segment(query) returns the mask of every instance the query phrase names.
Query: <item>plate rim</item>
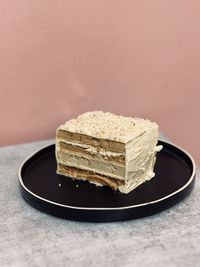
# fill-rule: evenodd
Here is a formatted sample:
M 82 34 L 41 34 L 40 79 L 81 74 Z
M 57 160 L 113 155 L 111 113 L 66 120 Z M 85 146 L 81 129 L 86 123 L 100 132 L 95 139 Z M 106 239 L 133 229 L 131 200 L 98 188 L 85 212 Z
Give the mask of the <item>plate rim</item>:
M 190 160 L 192 165 L 192 173 L 187 183 L 177 190 L 169 194 L 164 197 L 151 201 L 139 204 L 120 207 L 80 207 L 68 205 L 63 204 L 52 201 L 42 197 L 34 193 L 25 186 L 22 177 L 21 173 L 23 168 L 26 163 L 27 162 L 40 151 L 53 145 L 55 145 L 55 143 L 53 143 L 49 145 L 44 146 L 36 150 L 27 157 L 24 160 L 21 164 L 18 171 L 18 180 L 23 189 L 28 193 L 37 199 L 59 207 L 71 209 L 75 210 L 79 210 L 84 211 L 82 210 L 89 211 L 104 211 L 127 210 L 135 208 L 143 207 L 154 204 L 159 203 L 174 196 L 182 191 L 190 185 L 194 179 L 196 174 L 196 165 L 194 160 L 190 153 L 186 151 L 186 150 L 175 144 L 161 139 L 157 140 L 172 146 L 184 153 Z

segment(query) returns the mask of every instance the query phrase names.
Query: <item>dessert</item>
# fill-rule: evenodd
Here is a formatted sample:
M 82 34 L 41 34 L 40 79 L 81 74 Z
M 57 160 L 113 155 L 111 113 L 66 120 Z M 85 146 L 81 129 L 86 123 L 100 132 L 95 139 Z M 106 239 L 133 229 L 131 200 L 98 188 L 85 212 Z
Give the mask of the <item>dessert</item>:
M 113 113 L 98 111 L 84 113 L 76 118 L 68 121 L 64 124 L 59 126 L 56 133 L 56 149 L 57 171 L 58 174 L 77 179 L 86 180 L 99 186 L 105 185 L 109 186 L 114 190 L 118 190 L 123 193 L 128 193 L 147 180 L 149 180 L 155 175 L 153 171 L 156 159 L 156 153 L 163 147 L 157 145 L 158 139 L 158 126 L 155 122 L 151 122 L 146 119 L 127 117 L 111 114 Z

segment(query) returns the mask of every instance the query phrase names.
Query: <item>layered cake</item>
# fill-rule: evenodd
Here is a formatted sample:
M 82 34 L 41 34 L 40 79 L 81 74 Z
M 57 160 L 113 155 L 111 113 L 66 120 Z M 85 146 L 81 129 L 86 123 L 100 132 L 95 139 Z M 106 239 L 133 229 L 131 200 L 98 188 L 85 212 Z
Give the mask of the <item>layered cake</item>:
M 158 126 L 155 122 L 151 122 L 146 119 L 127 117 L 112 114 L 108 112 L 96 111 L 92 112 L 87 112 L 74 119 L 69 120 L 64 124 L 58 127 L 56 134 L 56 149 L 57 173 L 75 179 L 86 180 L 99 186 L 105 185 L 110 187 L 114 190 L 118 190 L 123 193 L 128 193 L 144 182 L 151 179 L 154 175 L 154 167 L 156 159 L 156 154 L 162 147 L 157 145 L 158 139 Z

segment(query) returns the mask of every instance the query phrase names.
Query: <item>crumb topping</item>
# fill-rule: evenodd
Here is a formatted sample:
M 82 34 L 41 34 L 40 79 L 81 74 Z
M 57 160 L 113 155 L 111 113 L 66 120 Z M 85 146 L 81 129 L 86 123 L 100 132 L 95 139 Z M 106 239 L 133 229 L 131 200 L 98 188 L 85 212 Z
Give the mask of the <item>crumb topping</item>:
M 70 120 L 65 123 L 58 128 L 64 130 L 71 132 L 83 134 L 98 138 L 113 140 L 125 143 L 133 139 L 145 130 L 147 130 L 152 127 L 156 127 L 159 128 L 157 124 L 146 119 L 138 118 L 127 117 L 113 114 L 109 112 L 97 111 L 93 111 L 91 112 L 87 112 L 80 115 L 76 118 Z

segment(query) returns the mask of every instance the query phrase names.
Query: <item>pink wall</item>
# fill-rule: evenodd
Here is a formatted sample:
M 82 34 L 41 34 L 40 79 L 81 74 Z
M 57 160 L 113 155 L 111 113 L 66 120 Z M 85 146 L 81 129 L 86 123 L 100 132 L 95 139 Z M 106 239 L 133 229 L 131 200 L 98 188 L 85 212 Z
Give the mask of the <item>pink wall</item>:
M 62 122 L 82 112 L 89 110 L 106 110 L 127 115 L 147 117 L 158 122 L 163 132 L 170 137 L 172 141 L 182 146 L 193 154 L 196 160 L 200 162 L 199 145 L 199 124 L 200 50 L 200 1 L 176 0 L 172 1 L 156 0 L 152 1 L 90 0 L 79 1 L 69 0 L 62 1 L 36 0 L 30 0 L 6 1 L 0 0 L 1 5 L 0 12 L 0 116 L 1 126 L 0 145 L 9 144 L 53 137 L 57 126 Z

